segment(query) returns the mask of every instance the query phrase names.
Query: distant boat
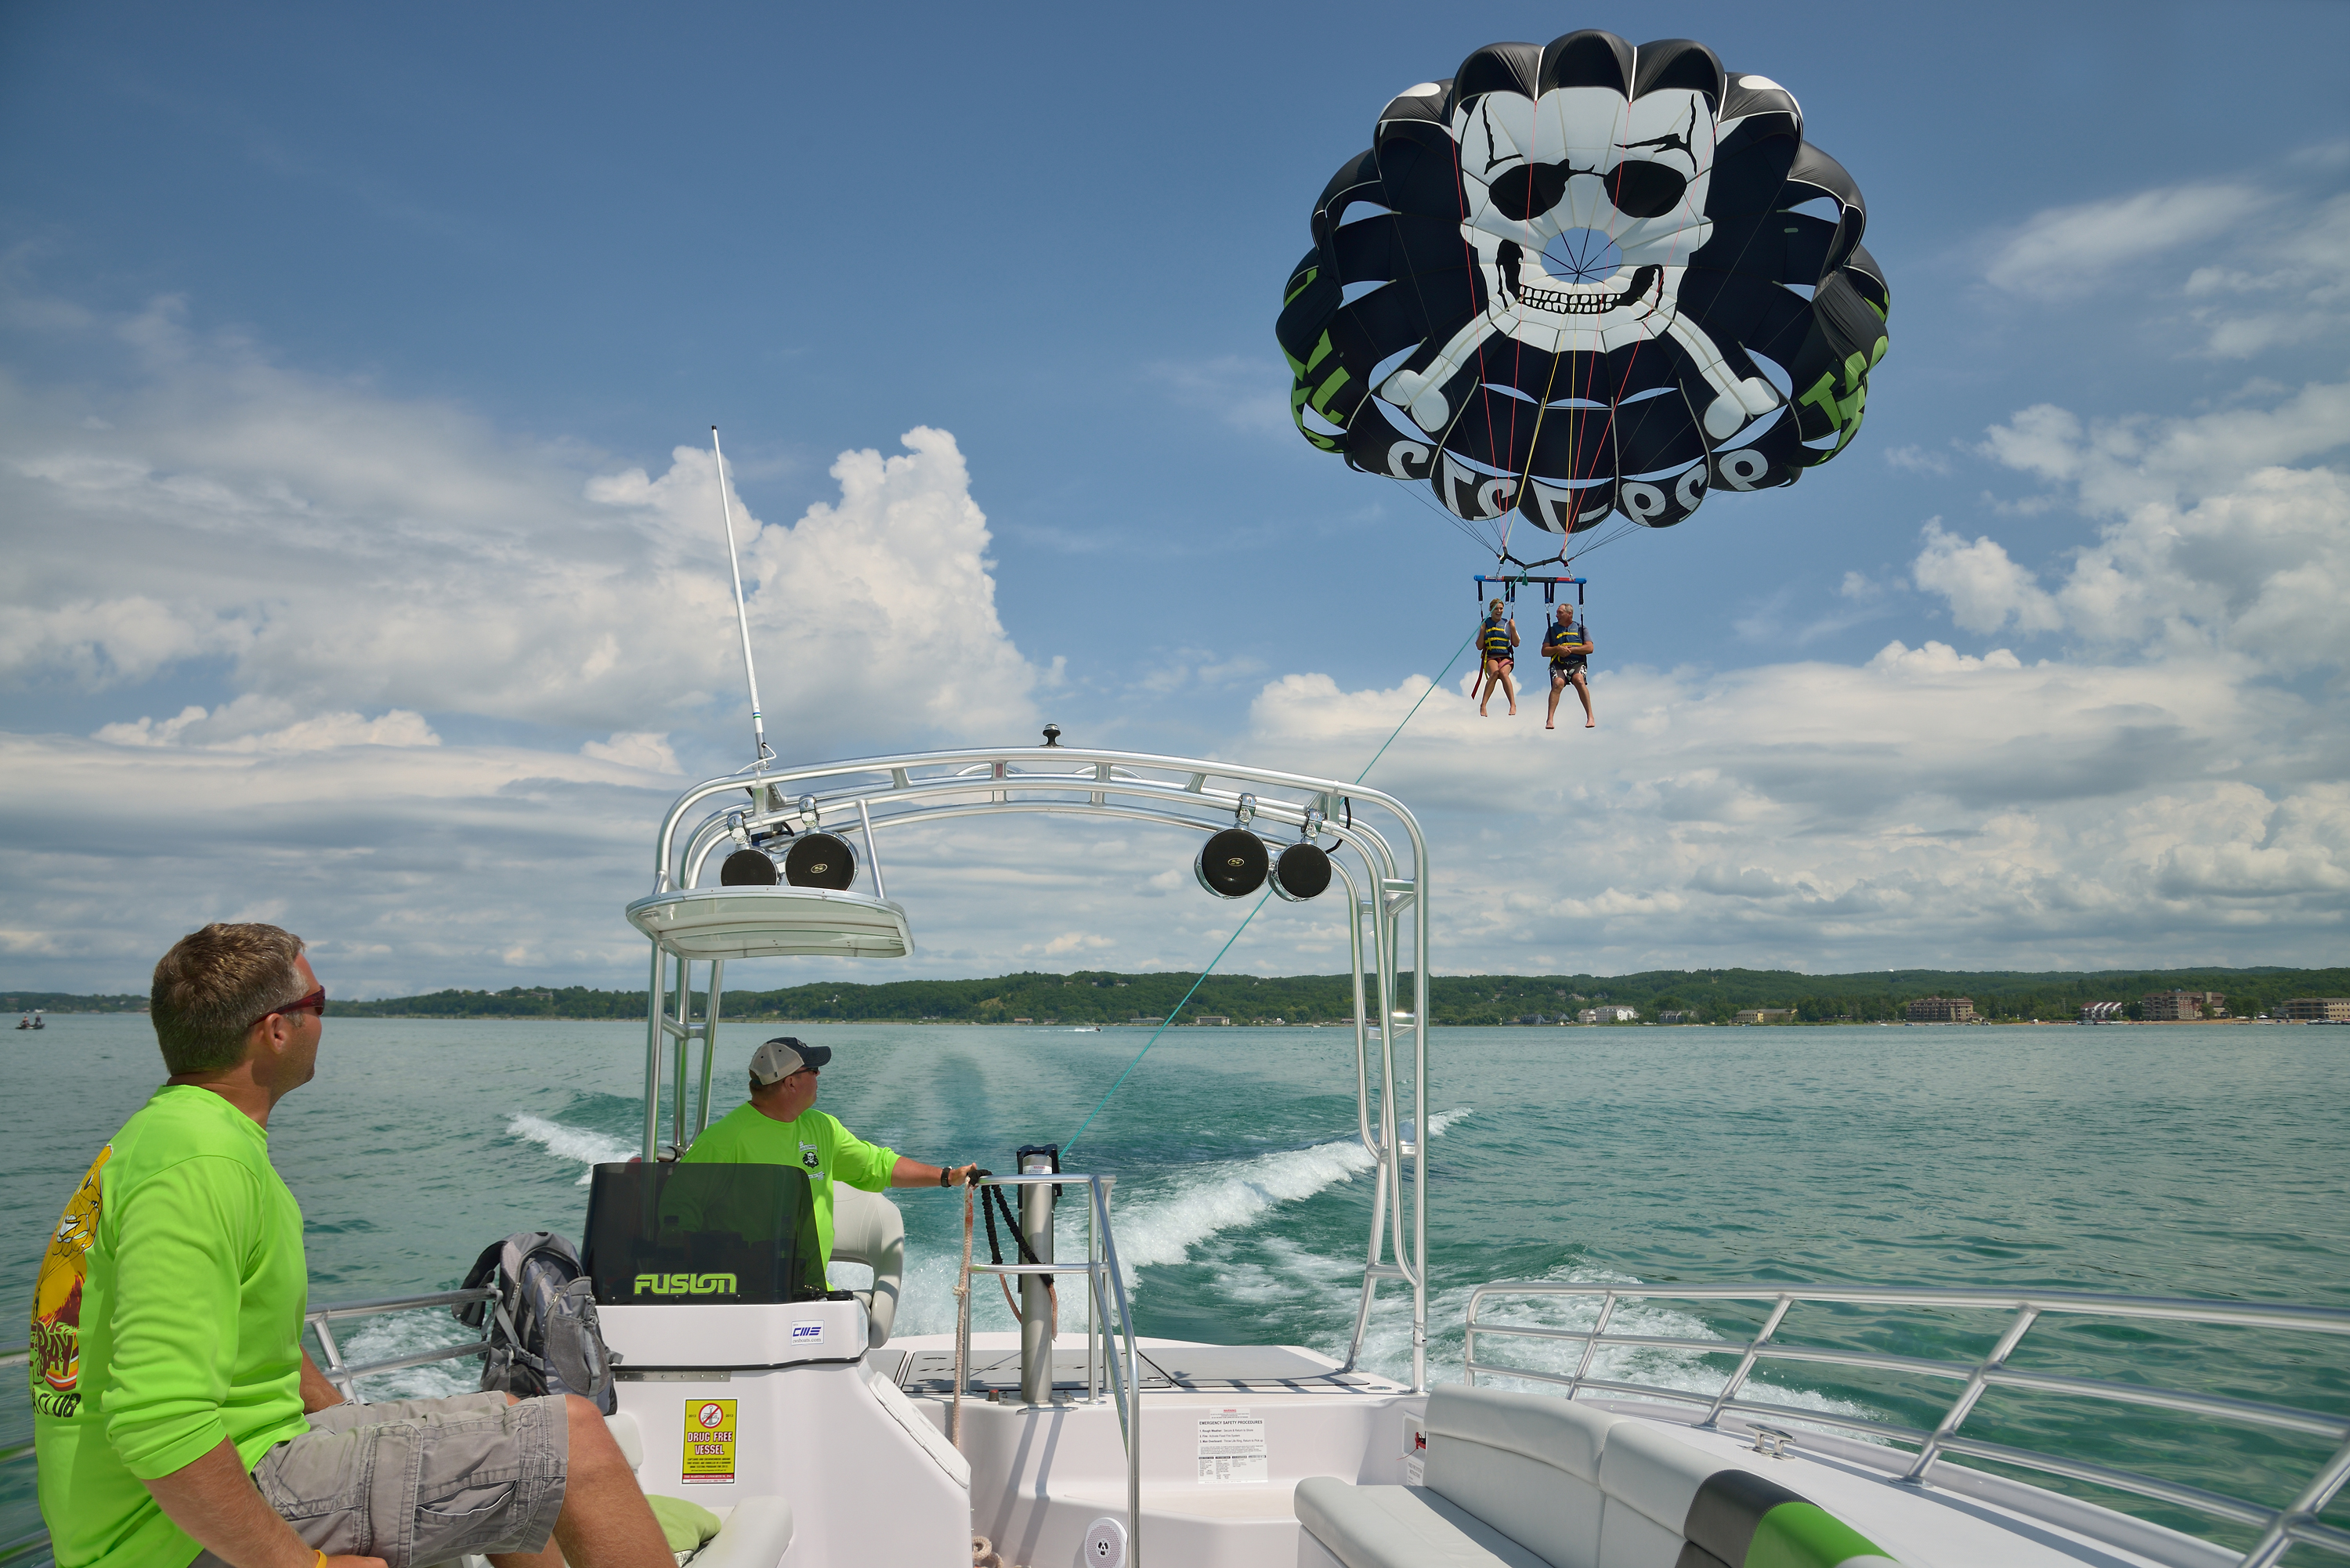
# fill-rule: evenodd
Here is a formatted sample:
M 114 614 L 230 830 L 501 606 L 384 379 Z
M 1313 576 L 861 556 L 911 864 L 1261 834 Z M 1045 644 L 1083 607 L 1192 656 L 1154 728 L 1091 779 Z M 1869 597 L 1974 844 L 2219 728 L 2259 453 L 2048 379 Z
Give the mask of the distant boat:
M 21 1017 L 16 1028 L 20 1030 L 40 1030 L 46 1027 L 45 1021 L 36 1010 L 32 1015 Z

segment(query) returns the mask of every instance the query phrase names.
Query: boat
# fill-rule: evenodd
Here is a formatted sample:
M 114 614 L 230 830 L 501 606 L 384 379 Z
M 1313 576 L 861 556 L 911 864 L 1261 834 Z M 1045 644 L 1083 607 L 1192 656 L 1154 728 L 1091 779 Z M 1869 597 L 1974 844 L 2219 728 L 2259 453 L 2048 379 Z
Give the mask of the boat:
M 1493 1280 L 1467 1302 L 1465 1382 L 1431 1386 L 1428 1369 L 1430 1175 L 1412 1131 L 1426 1123 L 1430 858 L 1418 822 L 1399 799 L 1357 784 L 1219 761 L 1061 747 L 914 753 L 712 778 L 682 794 L 656 835 L 652 888 L 626 911 L 650 945 L 642 1152 L 597 1169 L 586 1252 L 619 1379 L 613 1424 L 647 1491 L 693 1499 L 725 1517 L 704 1568 L 805 1568 L 844 1562 L 1112 1568 L 1380 1568 L 1490 1563 L 1525 1568 L 1714 1568 L 1777 1529 L 1774 1562 L 2270 1568 L 2294 1544 L 2350 1555 L 2350 1533 L 2320 1518 L 2350 1476 L 2350 1418 L 2178 1386 L 2193 1367 L 2162 1351 L 2100 1377 L 2049 1369 L 2033 1354 L 2080 1332 L 2165 1346 L 2193 1332 L 2247 1333 L 2340 1372 L 2350 1313 L 2326 1307 L 2007 1287 L 1960 1290 L 1742 1281 L 1593 1283 Z M 974 1196 L 1016 1215 L 1022 1257 L 960 1262 L 956 1333 L 898 1337 L 894 1304 L 910 1262 L 892 1204 L 840 1187 L 835 1258 L 875 1270 L 869 1289 L 757 1293 L 745 1276 L 734 1299 L 646 1295 L 645 1281 L 687 1282 L 712 1272 L 650 1231 L 630 1233 L 629 1186 L 737 1168 L 677 1164 L 709 1119 L 725 965 L 762 953 L 914 951 L 912 912 L 888 897 L 876 845 L 893 827 L 1020 814 L 1149 824 L 1214 840 L 1238 827 L 1276 856 L 1287 841 L 1331 843 L 1332 888 L 1349 909 L 1357 1135 L 1374 1168 L 1354 1333 L 1344 1348 L 1153 1338 L 1137 1329 L 1118 1248 L 1115 1177 L 1065 1168 L 1042 1147 Z M 2147 1415 L 2189 1418 L 2253 1445 L 2299 1441 L 2314 1456 L 2282 1480 L 2283 1503 L 2241 1494 L 2209 1435 L 2150 1453 Z M 853 887 L 726 884 L 712 870 L 745 848 L 766 857 L 835 829 L 860 848 Z M 1986 1396 L 2105 1412 L 2074 1431 L 2125 1438 L 2130 1459 L 1982 1431 Z M 335 1333 L 350 1317 L 463 1303 L 466 1293 L 320 1308 L 311 1315 L 329 1377 L 357 1394 L 370 1373 L 481 1353 L 472 1343 L 356 1366 L 342 1359 Z M 1870 1407 L 1801 1397 L 1785 1379 L 1875 1376 L 1948 1388 L 1947 1396 Z M 993 1274 L 1018 1284 L 1025 1314 L 1018 1334 L 972 1331 L 967 1303 Z M 1745 1314 L 1741 1334 L 1659 1334 L 1643 1310 L 1669 1301 L 1693 1314 Z M 1408 1316 L 1411 1361 L 1384 1375 L 1361 1362 L 1367 1326 Z M 1929 1319 L 1948 1353 L 1926 1357 L 1878 1349 L 1877 1324 Z M 1710 1387 L 1655 1374 L 1659 1352 L 1722 1364 Z M 1822 1541 L 1861 1541 L 1873 1554 L 1802 1556 Z M 1452 1222 L 1474 1223 L 1474 1195 L 1461 1194 Z
M 650 943 L 643 1116 L 637 1157 L 594 1167 L 583 1255 L 617 1369 L 612 1431 L 647 1492 L 697 1501 L 723 1521 L 695 1568 L 1723 1568 L 1901 1563 L 1915 1568 L 2271 1568 L 2296 1545 L 2350 1557 L 2350 1532 L 2323 1517 L 2350 1478 L 2350 1416 L 2186 1384 L 2218 1364 L 2195 1336 L 2237 1334 L 2288 1388 L 2342 1379 L 2350 1310 L 2247 1301 L 2031 1288 L 1933 1289 L 1774 1281 L 1489 1281 L 1465 1302 L 1463 1381 L 1430 1381 L 1430 1220 L 1475 1231 L 1479 1194 L 1456 1189 L 1434 1218 L 1426 1147 L 1432 868 L 1426 835 L 1401 799 L 1359 784 L 1218 760 L 1065 746 L 927 751 L 786 766 L 765 745 L 753 675 L 754 763 L 680 794 L 653 835 L 650 888 L 622 912 Z M 1014 816 L 1149 826 L 1199 841 L 1193 875 L 1210 896 L 1343 899 L 1351 974 L 1355 1135 L 1370 1164 L 1369 1214 L 1354 1325 L 1344 1347 L 1155 1338 L 1139 1329 L 1118 1244 L 1115 1176 L 1061 1168 L 1060 1150 L 1039 1144 L 965 1194 L 1010 1222 L 1014 1256 L 975 1260 L 968 1206 L 952 1334 L 898 1336 L 895 1306 L 910 1265 L 898 1210 L 885 1197 L 837 1187 L 833 1260 L 871 1268 L 869 1287 L 835 1292 L 811 1265 L 806 1180 L 795 1168 L 681 1162 L 711 1119 L 726 964 L 771 956 L 911 957 L 915 913 L 888 894 L 878 843 L 889 830 Z M 474 1306 L 486 1289 L 328 1304 L 307 1315 L 327 1376 L 356 1399 L 375 1375 L 485 1354 L 480 1338 L 355 1364 L 340 1344 L 354 1321 Z M 996 1278 L 1020 1290 L 1018 1333 L 973 1331 L 970 1293 Z M 1407 1327 L 1409 1364 L 1364 1364 L 1373 1320 Z M 2089 1414 L 1986 1426 L 1986 1400 Z M 1825 1399 L 1804 1380 L 1901 1385 L 1880 1397 Z M 2122 1357 L 2098 1376 L 2065 1361 L 2083 1344 Z M 736 1200 L 723 1225 L 691 1222 L 728 1182 Z M 481 1238 L 450 1237 L 452 1276 Z

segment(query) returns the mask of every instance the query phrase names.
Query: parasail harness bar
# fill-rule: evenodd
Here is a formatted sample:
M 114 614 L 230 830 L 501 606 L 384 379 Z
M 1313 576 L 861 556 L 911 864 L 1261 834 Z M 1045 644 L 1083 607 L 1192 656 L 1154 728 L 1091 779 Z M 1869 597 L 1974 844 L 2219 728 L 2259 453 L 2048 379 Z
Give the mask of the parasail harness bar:
M 1519 585 L 1539 585 L 1543 587 L 1545 603 L 1555 603 L 1557 590 L 1560 587 L 1572 585 L 1575 589 L 1575 602 L 1579 607 L 1584 601 L 1583 590 L 1587 579 L 1580 576 L 1538 576 L 1523 573 L 1514 575 L 1480 574 L 1474 577 L 1476 597 L 1480 603 L 1486 602 L 1485 586 L 1490 583 L 1503 586 L 1504 600 L 1514 604 Z

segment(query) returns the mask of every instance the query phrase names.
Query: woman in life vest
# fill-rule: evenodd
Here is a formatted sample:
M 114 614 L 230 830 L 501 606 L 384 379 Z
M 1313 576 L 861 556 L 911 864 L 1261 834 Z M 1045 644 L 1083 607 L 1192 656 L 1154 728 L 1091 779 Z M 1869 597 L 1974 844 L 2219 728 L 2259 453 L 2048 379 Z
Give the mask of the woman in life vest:
M 1596 727 L 1586 671 L 1592 643 L 1587 626 L 1577 626 L 1572 606 L 1561 604 L 1555 622 L 1546 631 L 1543 651 L 1550 660 L 1551 682 L 1545 729 L 1555 728 L 1555 714 L 1564 691 L 1570 682 L 1575 688 L 1586 716 L 1586 727 Z
M 1480 624 L 1477 633 L 1484 679 L 1480 697 L 1480 716 L 1486 716 L 1491 696 L 1497 682 L 1507 697 L 1511 717 L 1516 713 L 1513 675 L 1514 649 L 1520 640 L 1513 618 L 1506 616 L 1503 600 L 1497 598 L 1490 602 L 1488 615 Z

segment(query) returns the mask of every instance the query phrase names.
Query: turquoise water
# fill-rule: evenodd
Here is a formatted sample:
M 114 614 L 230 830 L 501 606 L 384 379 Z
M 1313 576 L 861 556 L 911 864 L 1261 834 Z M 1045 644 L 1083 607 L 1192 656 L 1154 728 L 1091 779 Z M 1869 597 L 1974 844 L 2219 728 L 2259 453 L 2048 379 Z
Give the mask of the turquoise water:
M 2188 1028 L 1440 1029 L 1431 1034 L 1430 1355 L 1435 1376 L 1458 1376 L 1468 1292 L 1493 1278 L 1711 1282 L 1757 1278 L 1898 1284 L 2023 1284 L 2350 1305 L 2350 1030 Z M 318 1077 L 273 1118 L 273 1155 L 306 1210 L 314 1301 L 386 1295 L 451 1285 L 483 1245 L 519 1228 L 579 1232 L 588 1163 L 633 1153 L 641 1124 L 641 1025 L 330 1019 Z M 1343 1353 L 1356 1299 L 1371 1192 L 1354 1127 L 1351 1034 L 1299 1029 L 1171 1032 L 1118 1095 L 1069 1166 L 1118 1176 L 1118 1228 L 1144 1332 L 1178 1337 L 1302 1344 Z M 921 1158 L 1008 1166 L 1015 1145 L 1066 1139 L 1145 1037 L 1140 1031 L 810 1025 L 794 1032 L 837 1049 L 820 1102 L 861 1135 Z M 22 1303 L 47 1228 L 96 1149 L 161 1076 L 143 1019 L 68 1015 L 6 1044 L 9 1096 L 26 1108 L 0 1187 L 0 1217 Z M 2104 1329 L 2034 1334 L 2033 1365 L 2114 1375 L 2133 1360 L 2142 1379 L 2350 1412 L 2350 1341 L 2289 1344 L 2274 1336 Z M 2107 1459 L 2160 1469 L 2191 1438 L 2245 1490 L 2281 1502 L 2316 1463 L 2312 1444 L 2229 1439 L 2155 1419 L 2094 1427 L 1991 1400 L 1968 1428 L 2010 1440 L 2073 1440 Z M 946 1330 L 961 1207 L 950 1193 L 899 1193 L 910 1238 L 902 1334 Z M 1964 1314 L 1898 1324 L 1821 1312 L 1809 1336 L 1919 1355 L 1980 1355 L 2000 1324 Z M 1930 1423 L 1936 1388 L 1779 1374 L 1776 1397 Z M 1749 1320 L 1734 1310 L 1657 1305 L 1618 1316 L 1638 1332 L 1734 1336 Z M 1374 1366 L 1409 1372 L 1408 1314 L 1391 1286 L 1366 1346 Z M 1626 1362 L 1654 1381 L 1714 1387 L 1728 1359 L 1652 1352 Z M 0 1469 L 0 1542 L 30 1529 L 28 1464 Z M 721 1110 L 741 1098 L 741 1065 L 762 1030 L 722 1036 Z M 416 1344 L 430 1324 L 381 1328 L 359 1352 Z M 0 1414 L 12 1435 L 26 1423 L 20 1384 Z M 979 1295 L 982 1325 L 1010 1326 L 999 1300 Z M 378 1395 L 435 1386 L 427 1371 Z M 1527 1321 L 1575 1322 L 1555 1304 Z

